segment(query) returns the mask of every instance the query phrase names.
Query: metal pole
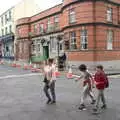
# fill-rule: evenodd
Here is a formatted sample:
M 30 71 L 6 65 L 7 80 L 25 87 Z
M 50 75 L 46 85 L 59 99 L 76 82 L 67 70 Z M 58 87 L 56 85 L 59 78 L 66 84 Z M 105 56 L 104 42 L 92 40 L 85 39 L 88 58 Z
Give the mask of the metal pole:
M 58 71 L 59 69 L 59 40 L 57 41 L 58 47 L 58 62 L 57 60 L 58 64 Z

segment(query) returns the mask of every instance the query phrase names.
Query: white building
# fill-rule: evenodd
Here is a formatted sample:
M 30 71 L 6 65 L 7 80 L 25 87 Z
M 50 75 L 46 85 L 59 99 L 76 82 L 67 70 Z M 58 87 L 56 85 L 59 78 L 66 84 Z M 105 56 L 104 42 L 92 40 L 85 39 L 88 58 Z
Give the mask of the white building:
M 38 6 L 36 5 L 34 0 L 21 0 L 21 2 L 20 2 L 0 15 L 0 56 L 2 56 L 2 58 L 9 59 L 14 59 L 14 55 L 15 51 L 14 50 L 16 49 L 14 49 L 16 37 L 15 39 L 15 32 L 16 20 L 24 17 L 29 17 L 39 12 L 40 10 Z

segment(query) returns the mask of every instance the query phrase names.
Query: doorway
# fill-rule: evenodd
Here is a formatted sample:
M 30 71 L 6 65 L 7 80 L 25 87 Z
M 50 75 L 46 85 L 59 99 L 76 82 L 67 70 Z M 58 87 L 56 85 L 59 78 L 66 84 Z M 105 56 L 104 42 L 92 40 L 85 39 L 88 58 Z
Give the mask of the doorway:
M 43 55 L 45 59 L 48 59 L 49 57 L 49 46 L 43 46 Z

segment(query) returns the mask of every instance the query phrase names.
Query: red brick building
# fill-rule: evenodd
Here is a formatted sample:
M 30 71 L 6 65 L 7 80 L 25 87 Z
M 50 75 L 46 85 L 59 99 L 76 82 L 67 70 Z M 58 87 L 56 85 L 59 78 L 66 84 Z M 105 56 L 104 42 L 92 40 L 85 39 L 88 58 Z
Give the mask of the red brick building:
M 34 62 L 38 62 L 47 57 L 57 57 L 58 51 L 58 45 L 59 45 L 60 52 L 66 51 L 68 60 L 72 64 L 76 64 L 85 63 L 90 65 L 94 65 L 97 63 L 101 63 L 106 65 L 106 67 L 119 67 L 120 59 L 120 0 L 63 0 L 63 3 L 35 15 L 29 18 L 23 18 L 18 20 L 16 28 L 17 33 L 16 50 L 16 60 L 28 60 L 30 59 Z M 60 36 L 61 40 L 58 44 L 58 36 Z

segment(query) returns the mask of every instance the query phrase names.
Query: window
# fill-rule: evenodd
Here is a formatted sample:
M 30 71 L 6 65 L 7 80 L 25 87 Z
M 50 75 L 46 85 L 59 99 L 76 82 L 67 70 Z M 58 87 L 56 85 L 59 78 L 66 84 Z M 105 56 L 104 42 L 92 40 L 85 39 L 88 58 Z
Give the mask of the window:
M 55 30 L 59 28 L 59 16 L 57 14 L 54 18 L 54 20 Z
M 112 22 L 112 10 L 113 12 L 112 8 L 108 8 L 107 11 L 107 20 L 108 22 Z
M 87 31 L 88 30 L 85 29 L 81 30 L 81 49 L 84 50 L 88 48 L 88 38 Z
M 50 18 L 48 18 L 47 27 L 47 31 L 50 31 L 51 27 L 51 23 Z
M 7 24 L 7 13 L 5 16 L 5 24 Z
M 56 37 L 50 37 L 51 50 L 52 51 L 56 51 L 57 43 L 56 39 L 54 38 Z
M 12 33 L 12 26 L 10 24 L 9 29 L 9 33 Z
M 4 29 L 2 29 L 1 31 L 2 33 L 2 37 L 4 34 Z
M 32 53 L 35 53 L 36 51 L 36 42 L 35 39 L 32 43 L 32 45 L 31 50 L 32 48 Z
M 3 17 L 1 17 L 1 24 L 3 27 L 4 22 L 3 24 Z
M 37 52 L 40 52 L 41 51 L 40 47 L 41 49 L 41 43 L 39 39 L 37 42 Z
M 9 11 L 9 20 L 11 20 L 11 11 Z
M 8 28 L 6 26 L 5 31 L 6 36 L 8 33 Z
M 107 33 L 107 50 L 112 50 L 113 46 L 113 31 L 112 30 L 108 30 Z
M 34 33 L 37 33 L 37 24 L 34 24 Z
M 43 33 L 44 31 L 44 24 L 42 24 L 44 23 L 40 24 L 39 29 L 40 33 Z
M 74 9 L 70 9 L 69 14 L 69 23 L 75 23 L 76 21 L 75 13 Z
M 76 42 L 76 32 L 70 32 L 70 49 L 72 50 L 77 49 Z
M 64 38 L 65 46 L 65 50 L 69 50 L 70 45 L 69 38 L 69 34 L 68 33 L 64 33 Z

